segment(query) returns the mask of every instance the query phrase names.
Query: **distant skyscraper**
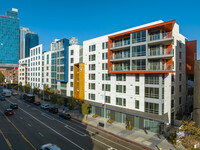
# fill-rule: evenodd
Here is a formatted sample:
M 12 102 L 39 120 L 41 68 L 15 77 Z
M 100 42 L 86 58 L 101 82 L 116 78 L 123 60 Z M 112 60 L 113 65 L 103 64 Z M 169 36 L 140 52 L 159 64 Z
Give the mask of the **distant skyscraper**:
M 20 48 L 19 55 L 19 59 L 21 59 L 25 58 L 25 35 L 28 33 L 30 33 L 30 29 L 29 28 L 21 27 L 20 27 Z
M 19 21 L 20 21 L 18 17 L 18 10 L 13 8 L 11 12 L 11 10 L 7 10 L 6 12 L 6 16 L 1 16 L 0 14 L 0 62 L 2 62 L 4 64 L 18 64 L 19 56 Z
M 25 58 L 30 56 L 30 49 L 38 45 L 39 43 L 39 39 L 38 34 L 32 33 L 27 33 L 25 36 Z

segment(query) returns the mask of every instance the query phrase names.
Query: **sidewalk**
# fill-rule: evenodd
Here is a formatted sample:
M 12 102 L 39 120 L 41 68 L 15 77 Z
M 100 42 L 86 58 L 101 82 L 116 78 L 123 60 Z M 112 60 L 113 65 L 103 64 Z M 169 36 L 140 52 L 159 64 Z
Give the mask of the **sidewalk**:
M 111 123 L 113 124 L 106 123 L 106 129 L 105 129 L 102 127 L 98 126 L 99 122 L 105 123 L 104 122 L 104 118 L 99 116 L 97 118 L 93 118 L 92 116 L 93 114 L 88 115 L 87 122 L 83 122 L 83 120 L 84 116 L 77 110 L 71 111 L 69 111 L 66 106 L 65 109 L 66 113 L 69 113 L 72 117 L 73 118 L 79 121 L 99 129 L 104 130 L 123 139 L 136 143 L 154 150 L 159 150 L 160 147 L 163 150 L 184 150 L 184 147 L 180 145 L 181 146 L 175 146 L 171 144 L 162 136 L 158 137 L 157 134 L 151 132 L 145 133 L 144 130 L 138 129 L 135 128 L 131 131 L 125 129 L 125 125 L 121 123 L 115 122 Z M 62 112 L 64 107 L 56 105 L 59 109 L 59 112 Z M 36 100 L 42 102 L 39 98 L 36 98 Z M 50 103 L 45 101 L 46 104 Z M 22 93 L 20 92 L 16 91 L 18 92 L 16 93 Z M 53 105 L 55 104 L 51 104 L 49 105 Z

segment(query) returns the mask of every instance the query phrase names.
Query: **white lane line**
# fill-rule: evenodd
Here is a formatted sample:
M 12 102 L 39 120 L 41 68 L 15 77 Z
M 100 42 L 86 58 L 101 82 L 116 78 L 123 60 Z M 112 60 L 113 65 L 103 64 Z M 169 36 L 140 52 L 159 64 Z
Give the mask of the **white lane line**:
M 55 133 L 57 134 L 69 142 L 73 144 L 77 147 L 82 150 L 84 150 L 84 149 L 72 141 L 61 134 L 59 133 L 55 130 L 44 123 L 38 119 L 36 118 L 32 115 L 21 108 L 18 109 L 20 109 L 25 113 L 32 117 L 33 118 L 37 121 L 45 126 L 51 130 Z
M 51 120 L 56 120 L 54 118 L 44 113 L 42 113 L 40 114 L 47 118 Z
M 73 132 L 74 132 L 79 135 L 82 136 L 88 136 L 86 134 L 80 131 L 75 129 L 72 127 L 67 125 L 67 126 L 64 127 L 72 131 Z
M 45 136 L 43 134 L 39 132 L 38 134 L 43 137 Z
M 30 126 L 31 128 L 31 126 L 28 122 L 28 126 Z
M 110 142 L 120 146 L 126 149 L 131 150 L 133 149 L 124 146 L 111 140 L 104 137 L 100 135 L 95 135 L 100 137 L 102 137 L 100 138 L 107 140 L 105 141 L 110 141 Z M 96 139 L 89 135 L 85 135 L 92 139 L 110 148 L 111 148 L 111 146 L 104 143 Z M 87 129 L 85 128 L 80 126 L 72 122 L 68 121 L 68 123 L 70 123 L 76 126 L 85 130 Z M 55 120 L 66 126 L 70 126 L 68 125 L 65 123 L 64 123 L 61 121 L 54 118 Z M 81 124 L 81 125 L 88 126 L 84 124 L 79 122 L 79 121 L 72 119 L 75 121 Z M 88 129 L 87 130 L 88 132 L 94 134 L 96 133 Z M 36 108 L 39 112 L 44 113 L 42 111 Z M 126 142 L 125 140 L 124 142 Z

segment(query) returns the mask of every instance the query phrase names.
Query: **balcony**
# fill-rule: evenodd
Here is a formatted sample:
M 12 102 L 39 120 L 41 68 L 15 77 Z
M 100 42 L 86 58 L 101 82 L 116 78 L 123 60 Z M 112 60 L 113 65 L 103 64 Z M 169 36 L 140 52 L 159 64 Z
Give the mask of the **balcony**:
M 140 66 L 132 66 L 132 70 L 136 71 L 141 70 L 146 70 L 146 66 L 144 65 Z
M 121 40 L 117 42 L 114 42 L 110 44 L 110 48 L 113 49 L 117 48 L 117 49 L 121 48 L 125 48 L 129 47 L 130 43 L 130 39 L 126 40 Z
M 134 52 L 132 53 L 132 57 L 135 57 L 146 56 L 146 51 L 141 51 L 139 52 Z
M 112 68 L 111 66 L 111 71 L 130 71 L 130 66 L 123 66 L 125 67 L 119 66 L 113 66 Z
M 129 59 L 130 57 L 130 53 L 126 53 L 128 54 L 124 54 L 114 55 L 116 54 L 112 55 L 111 55 L 110 59 L 111 61 L 115 61 L 118 60 L 116 61 L 120 60 Z
M 149 36 L 149 41 L 152 41 L 164 39 L 172 38 L 172 32 L 165 32 L 163 33 L 156 34 L 150 35 Z
M 174 50 L 171 48 L 166 48 L 168 49 L 163 49 L 159 50 L 161 49 L 155 50 L 148 50 L 148 56 L 157 56 L 155 57 L 161 56 L 165 56 L 163 57 L 167 56 L 171 56 L 172 57 L 174 53 Z
M 167 65 L 169 64 L 164 64 L 166 65 L 149 65 L 148 67 L 148 71 L 169 71 L 173 70 L 173 65 L 171 64 Z

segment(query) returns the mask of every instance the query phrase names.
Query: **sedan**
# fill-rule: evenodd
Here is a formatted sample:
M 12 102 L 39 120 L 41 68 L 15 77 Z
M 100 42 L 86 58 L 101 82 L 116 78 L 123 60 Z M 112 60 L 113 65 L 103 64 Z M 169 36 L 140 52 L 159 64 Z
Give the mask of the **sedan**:
M 4 112 L 5 115 L 7 116 L 14 115 L 14 113 L 13 109 L 6 109 Z
M 14 109 L 18 109 L 18 105 L 15 103 L 14 103 L 10 105 L 10 108 Z
M 40 102 L 36 101 L 32 104 L 36 104 L 34 105 L 39 106 L 42 104 Z
M 49 109 L 49 113 L 50 112 L 54 114 L 58 113 L 58 108 L 54 107 L 50 107 Z
M 13 92 L 12 95 L 15 96 L 18 94 L 15 92 Z
M 5 101 L 5 96 L 4 95 L 0 95 L 0 99 L 1 101 Z
M 40 105 L 41 108 L 45 110 L 49 109 L 49 104 L 44 104 Z
M 69 114 L 68 114 L 63 113 L 59 114 L 59 117 L 63 118 L 68 120 L 71 119 L 71 115 Z

